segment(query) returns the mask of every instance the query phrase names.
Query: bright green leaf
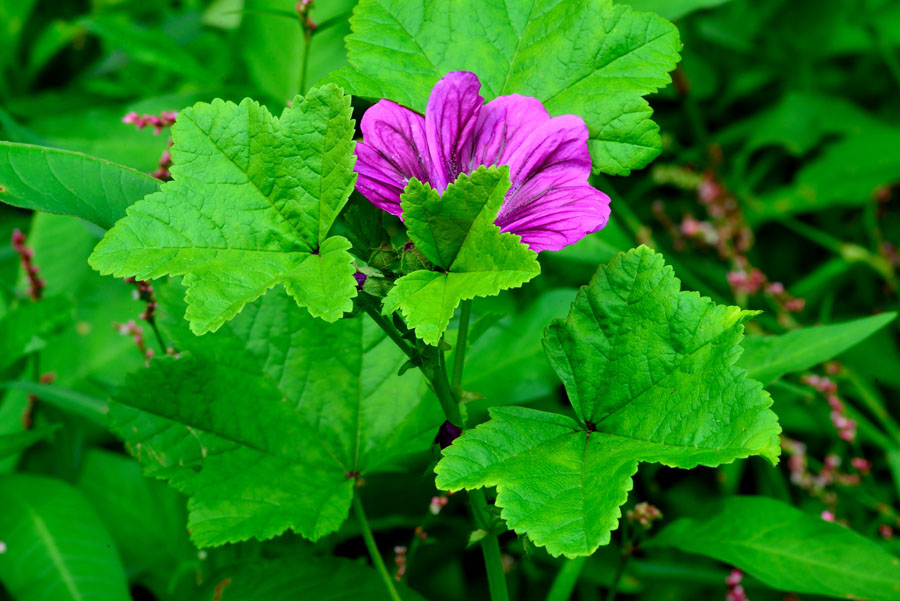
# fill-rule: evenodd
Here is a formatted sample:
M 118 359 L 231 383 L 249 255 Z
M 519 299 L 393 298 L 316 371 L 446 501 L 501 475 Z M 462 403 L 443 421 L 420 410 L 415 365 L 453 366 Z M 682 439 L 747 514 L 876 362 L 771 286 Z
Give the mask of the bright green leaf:
M 340 237 L 327 238 L 327 233 L 354 186 L 353 127 L 349 98 L 334 86 L 313 89 L 305 98 L 297 98 L 278 120 L 249 98 L 238 105 L 217 100 L 211 104 L 199 103 L 181 112 L 173 130 L 173 180 L 159 191 L 129 208 L 127 216 L 108 232 L 89 260 L 100 273 L 147 280 L 167 275 L 184 275 L 188 303 L 187 316 L 195 333 L 213 332 L 250 302 L 281 282 L 301 306 L 307 307 L 310 313 L 332 322 L 351 309 L 356 287 L 348 241 Z
M 887 313 L 838 324 L 809 327 L 791 331 L 780 336 L 750 337 L 744 339 L 743 345 L 745 350 L 739 361 L 739 365 L 747 370 L 750 376 L 764 383 L 772 382 L 786 374 L 805 370 L 831 359 L 869 337 L 895 319 L 897 313 Z
M 686 552 L 705 555 L 737 567 L 774 588 L 795 593 L 878 601 L 900 601 L 900 559 L 888 553 L 878 545 L 845 527 L 802 512 L 782 502 L 762 497 L 736 497 L 725 500 L 719 511 L 700 519 L 681 519 L 672 524 L 645 545 L 654 547 L 671 546 Z
M 79 491 L 63 481 L 28 475 L 15 475 L 0 478 L 0 530 L 6 551 L 0 555 L 0 581 L 17 601 L 125 601 L 130 599 L 124 571 L 113 542 L 94 510 Z
M 620 175 L 645 166 L 660 153 L 661 145 L 658 127 L 650 118 L 652 110 L 642 97 L 668 84 L 681 46 L 675 26 L 654 14 L 634 12 L 624 5 L 613 6 L 610 0 L 563 2 L 556 0 L 456 0 L 452 2 L 422 3 L 391 0 L 361 0 L 351 19 L 352 34 L 346 39 L 349 67 L 339 70 L 330 78 L 353 94 L 370 98 L 387 98 L 422 112 L 434 83 L 449 71 L 464 70 L 475 72 L 483 83 L 482 94 L 486 99 L 516 93 L 539 98 L 552 115 L 578 113 L 591 131 L 589 145 L 595 171 Z
M 536 253 L 520 242 L 520 237 L 510 233 L 500 233 L 500 228 L 493 224 L 509 186 L 508 167 L 480 168 L 470 175 L 462 175 L 440 195 L 430 187 L 415 180 L 409 184 L 401 199 L 408 234 L 419 250 L 442 271 L 416 271 L 399 279 L 384 300 L 384 314 L 400 310 L 419 338 L 434 346 L 438 343 L 460 301 L 480 296 L 493 296 L 504 290 L 520 286 L 540 273 Z
M 18 207 L 80 217 L 107 229 L 124 215 L 126 208 L 146 195 L 159 190 L 160 181 L 127 167 L 79 153 L 23 144 L 0 142 L 0 201 Z
M 113 426 L 150 475 L 163 478 L 189 496 L 191 538 L 199 545 L 208 546 L 248 539 L 273 537 L 290 528 L 313 541 L 337 529 L 347 516 L 357 476 L 394 466 L 398 457 L 429 447 L 442 418 L 438 406 L 421 393 L 421 376 L 415 370 L 398 377 L 397 372 L 407 359 L 369 318 L 345 319 L 329 325 L 298 311 L 289 296 L 279 290 L 256 301 L 213 336 L 198 338 L 176 328 L 169 332 L 184 356 L 153 361 L 150 368 L 139 370 L 117 394 L 110 410 Z
M 643 246 L 620 256 L 601 268 L 590 284 L 579 292 L 566 320 L 556 320 L 545 333 L 545 350 L 565 386 L 579 421 L 564 416 L 516 407 L 491 409 L 491 420 L 469 431 L 447 448 L 437 468 L 437 487 L 447 490 L 497 486 L 497 502 L 508 525 L 556 555 L 588 555 L 609 541 L 639 462 L 655 462 L 674 467 L 715 466 L 753 455 L 762 455 L 774 463 L 778 459 L 780 430 L 767 393 L 734 364 L 739 354 L 744 322 L 754 314 L 734 307 L 720 306 L 694 292 L 680 292 L 680 284 L 660 255 Z

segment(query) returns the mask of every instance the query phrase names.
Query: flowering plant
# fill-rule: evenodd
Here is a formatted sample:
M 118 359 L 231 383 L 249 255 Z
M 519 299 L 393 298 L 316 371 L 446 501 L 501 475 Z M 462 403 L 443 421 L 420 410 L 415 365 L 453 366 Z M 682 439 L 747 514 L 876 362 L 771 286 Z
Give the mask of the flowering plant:
M 679 29 L 645 4 L 675 19 L 715 2 L 613 4 L 606 0 L 348 0 L 346 12 L 307 0 L 288 10 L 276 1 L 249 2 L 238 12 L 212 1 L 200 17 L 178 3 L 167 3 L 166 31 L 203 21 L 184 46 L 109 14 L 85 16 L 76 26 L 115 49 L 96 71 L 114 67 L 124 54 L 140 68 L 121 77 L 159 87 L 158 100 L 116 111 L 114 123 L 143 153 L 127 166 L 45 143 L 0 142 L 0 200 L 10 206 L 10 255 L 19 274 L 0 298 L 0 599 L 210 599 L 531 599 L 608 598 L 700 598 L 708 590 L 733 601 L 795 594 L 881 600 L 900 599 L 900 561 L 884 543 L 894 535 L 896 491 L 872 475 L 900 478 L 900 430 L 879 386 L 889 369 L 833 362 L 870 336 L 887 338 L 893 312 L 801 328 L 802 312 L 817 302 L 824 322 L 837 299 L 815 301 L 834 265 L 790 288 L 757 265 L 753 231 L 788 201 L 759 199 L 731 184 L 690 89 Z M 898 285 L 889 249 L 877 255 L 787 216 L 786 227 L 870 267 L 893 303 Z M 647 94 L 657 106 L 685 103 L 695 150 L 680 149 L 673 118 L 654 122 Z M 239 72 L 198 59 L 204 43 L 243 53 Z M 215 81 L 218 68 L 260 99 L 194 92 Z M 745 167 L 782 135 L 746 127 Z M 118 98 L 114 78 L 94 81 L 84 89 Z M 706 216 L 671 219 L 687 197 Z M 687 22 L 687 58 L 694 29 L 709 32 L 716 21 Z M 38 61 L 62 29 L 57 25 L 33 53 Z M 4 113 L 3 132 L 29 137 Z M 634 175 L 665 151 L 668 163 Z M 162 73 L 180 83 L 163 85 L 150 76 Z

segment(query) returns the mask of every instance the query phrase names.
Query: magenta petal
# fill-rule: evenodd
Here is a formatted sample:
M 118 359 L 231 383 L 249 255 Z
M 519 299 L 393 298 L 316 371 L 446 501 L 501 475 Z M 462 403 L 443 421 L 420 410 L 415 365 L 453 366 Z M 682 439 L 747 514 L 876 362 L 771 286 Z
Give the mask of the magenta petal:
M 426 151 L 427 146 L 424 117 L 389 100 L 381 100 L 367 111 L 360 122 L 364 141 L 357 144 L 355 171 L 359 174 L 356 189 L 375 205 L 395 215 L 400 215 L 400 195 L 410 179 L 415 178 L 423 182 L 429 181 L 431 166 Z
M 448 73 L 436 84 L 431 93 L 426 107 L 425 124 L 429 155 L 433 166 L 431 184 L 441 193 L 465 169 L 461 159 L 471 155 L 472 137 L 484 99 L 479 95 L 480 83 L 475 73 L 460 71 Z
M 478 118 L 471 148 L 471 155 L 463 158 L 463 163 L 467 171 L 473 171 L 483 164 L 489 166 L 507 164 L 511 156 L 526 140 L 535 129 L 550 120 L 549 115 L 541 103 L 535 98 L 518 95 L 509 95 L 496 98 L 483 106 Z
M 591 160 L 587 145 L 588 131 L 582 119 L 574 115 L 563 115 L 549 120 L 532 130 L 527 139 L 513 152 L 508 161 L 512 186 L 507 196 L 508 202 L 517 204 L 519 195 L 535 196 L 541 189 L 553 186 L 574 186 L 586 184 L 591 168 Z
M 609 196 L 584 183 L 584 185 L 545 189 L 533 197 L 521 197 L 517 207 L 510 206 L 509 202 L 504 205 L 495 223 L 504 232 L 512 232 L 521 236 L 523 242 L 536 252 L 547 250 L 555 251 L 579 241 L 586 235 L 601 230 L 606 224 L 610 215 Z

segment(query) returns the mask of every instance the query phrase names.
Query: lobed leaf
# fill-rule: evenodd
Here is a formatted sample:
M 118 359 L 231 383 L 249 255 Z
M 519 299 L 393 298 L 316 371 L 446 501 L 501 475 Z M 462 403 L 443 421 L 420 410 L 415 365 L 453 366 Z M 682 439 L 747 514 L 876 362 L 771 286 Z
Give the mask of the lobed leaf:
M 460 301 L 480 296 L 496 295 L 502 290 L 520 286 L 541 272 L 536 253 L 520 242 L 520 238 L 512 233 L 502 233 L 494 223 L 509 184 L 508 167 L 480 168 L 470 175 L 462 175 L 440 195 L 429 186 L 413 180 L 404 192 L 401 203 L 409 237 L 423 254 L 439 267 L 440 271 L 419 270 L 398 279 L 384 300 L 384 314 L 400 310 L 411 328 L 428 344 L 437 345 Z
M 90 257 L 90 264 L 101 273 L 146 280 L 168 275 L 184 275 L 190 325 L 197 334 L 215 331 L 250 302 L 281 282 L 298 303 L 315 315 L 332 322 L 351 309 L 356 287 L 347 240 L 326 235 L 354 186 L 353 127 L 349 98 L 333 85 L 311 90 L 276 118 L 257 103 L 246 98 L 240 105 L 216 100 L 211 104 L 199 103 L 181 112 L 173 130 L 173 181 L 128 209 L 127 216 L 108 232 Z
M 273 537 L 290 528 L 313 541 L 337 529 L 347 516 L 357 476 L 390 467 L 398 457 L 428 447 L 441 420 L 437 404 L 424 401 L 418 372 L 395 375 L 407 359 L 369 318 L 347 319 L 328 325 L 298 311 L 287 293 L 276 292 L 259 299 L 214 336 L 200 338 L 173 328 L 169 333 L 185 356 L 158 360 L 136 374 L 116 395 L 110 408 L 111 424 L 150 475 L 166 479 L 176 488 L 190 496 L 190 527 L 195 544 L 209 546 L 248 539 Z
M 662 150 L 658 126 L 650 120 L 652 110 L 642 97 L 670 83 L 669 73 L 676 65 L 681 44 L 675 26 L 654 14 L 637 12 L 607 0 L 569 2 L 558 0 L 457 0 L 453 2 L 420 3 L 397 0 L 361 0 L 351 19 L 352 34 L 346 40 L 349 65 L 330 76 L 352 94 L 369 98 L 388 98 L 422 113 L 432 87 L 445 73 L 456 70 L 474 71 L 480 78 L 486 100 L 514 93 L 538 98 L 552 115 L 576 113 L 584 119 L 590 131 L 589 145 L 595 172 L 623 175 L 647 165 Z
M 551 363 L 564 384 L 578 419 L 517 407 L 491 409 L 491 420 L 469 431 L 448 447 L 436 468 L 438 488 L 450 490 L 497 486 L 497 502 L 508 525 L 556 555 L 589 555 L 609 541 L 639 462 L 654 462 L 673 467 L 715 466 L 757 454 L 777 463 L 780 430 L 767 393 L 734 364 L 739 355 L 744 321 L 754 314 L 734 307 L 719 306 L 695 293 L 681 292 L 679 283 L 661 256 L 643 246 L 614 258 L 579 292 L 566 319 L 556 321 L 545 332 L 544 345 Z

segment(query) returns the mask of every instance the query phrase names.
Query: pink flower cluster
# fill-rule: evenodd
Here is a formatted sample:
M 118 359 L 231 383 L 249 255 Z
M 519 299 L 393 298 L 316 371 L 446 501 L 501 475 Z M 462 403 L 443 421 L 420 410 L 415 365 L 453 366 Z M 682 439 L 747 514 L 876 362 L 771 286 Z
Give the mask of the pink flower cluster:
M 318 26 L 316 22 L 312 20 L 309 16 L 313 4 L 313 0 L 300 0 L 295 4 L 295 9 L 297 12 L 305 31 L 309 33 L 313 32 Z
M 660 510 L 656 507 L 645 502 L 641 502 L 636 504 L 634 508 L 626 512 L 626 519 L 631 523 L 637 522 L 646 530 L 650 529 L 653 522 L 662 518 L 663 516 Z
M 125 278 L 125 282 L 136 286 L 136 290 L 133 291 L 133 299 L 142 301 L 146 303 L 144 312 L 139 315 L 139 318 L 152 324 L 154 323 L 158 304 L 151 284 L 147 281 L 137 280 L 133 277 Z
M 741 583 L 744 575 L 742 571 L 738 569 L 733 569 L 726 579 L 725 582 L 728 587 L 728 590 L 726 596 L 726 601 L 748 601 L 748 598 Z
M 394 561 L 396 568 L 394 576 L 394 579 L 399 582 L 405 574 L 407 566 L 407 547 L 403 546 L 394 546 L 394 552 L 395 554 Z
M 843 402 L 837 394 L 837 386 L 835 382 L 827 377 L 814 374 L 809 374 L 802 378 L 803 382 L 824 395 L 831 409 L 830 416 L 832 423 L 837 430 L 840 438 L 848 442 L 852 442 L 855 440 L 857 431 L 857 423 L 846 415 L 846 408 Z
M 113 324 L 120 334 L 124 336 L 131 336 L 135 344 L 145 359 L 145 365 L 149 367 L 150 360 L 154 357 L 155 354 L 152 348 L 147 347 L 143 334 L 143 328 L 136 323 L 135 320 L 130 320 L 124 324 Z
M 23 268 L 29 281 L 29 287 L 27 292 L 32 301 L 37 301 L 41 299 L 45 285 L 45 281 L 38 275 L 39 269 L 37 265 L 33 262 L 34 254 L 33 249 L 26 247 L 26 238 L 23 232 L 16 228 L 11 235 L 11 243 L 14 250 L 19 256 Z
M 154 129 L 154 135 L 159 135 L 165 127 L 169 127 L 175 122 L 177 115 L 177 111 L 163 111 L 159 116 L 146 114 L 140 116 L 137 112 L 131 111 L 122 118 L 122 122 L 126 124 L 134 124 L 139 130 L 152 126 Z
M 781 282 L 770 282 L 765 274 L 755 267 L 748 270 L 740 269 L 727 273 L 727 279 L 733 290 L 751 295 L 756 294 L 761 291 L 766 295 L 770 297 L 787 311 L 793 313 L 801 311 L 805 306 L 805 300 L 791 296 Z

